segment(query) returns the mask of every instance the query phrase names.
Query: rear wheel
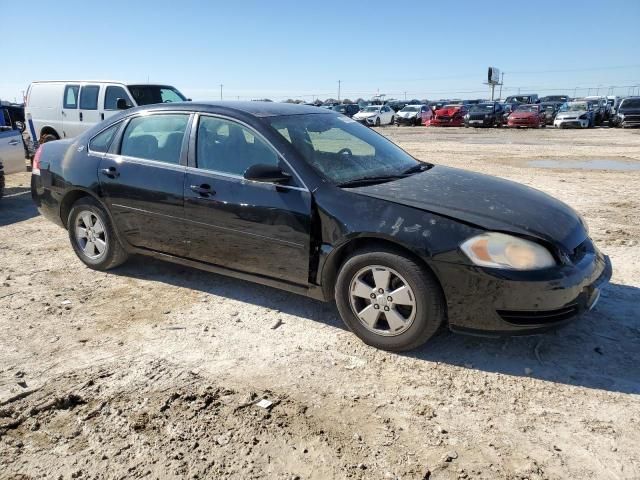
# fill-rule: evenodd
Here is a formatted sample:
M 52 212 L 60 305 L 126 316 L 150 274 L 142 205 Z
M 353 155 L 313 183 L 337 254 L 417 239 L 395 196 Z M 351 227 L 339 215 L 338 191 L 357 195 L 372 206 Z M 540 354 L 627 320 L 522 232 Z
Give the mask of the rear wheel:
M 346 260 L 339 272 L 335 290 L 335 297 L 338 309 L 344 322 L 364 343 L 384 350 L 397 351 L 411 350 L 421 345 L 436 333 L 444 320 L 444 300 L 439 285 L 432 274 L 412 259 L 400 253 L 389 250 L 362 250 L 354 253 Z
M 107 214 L 97 201 L 88 197 L 80 199 L 74 204 L 68 217 L 67 226 L 69 237 L 74 250 L 81 261 L 91 268 L 104 271 L 115 267 L 126 261 L 128 255 L 116 237 L 112 224 Z

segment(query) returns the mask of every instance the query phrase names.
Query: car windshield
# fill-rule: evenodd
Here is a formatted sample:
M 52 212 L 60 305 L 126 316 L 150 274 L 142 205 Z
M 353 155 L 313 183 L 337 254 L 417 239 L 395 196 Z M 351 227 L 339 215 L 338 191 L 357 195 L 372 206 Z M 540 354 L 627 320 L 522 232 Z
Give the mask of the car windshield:
M 441 108 L 446 109 L 450 109 L 461 108 L 461 105 L 459 104 L 447 104 L 449 105 L 445 105 Z
M 624 99 L 620 105 L 619 109 L 633 109 L 640 108 L 640 98 L 636 98 L 632 99 Z
M 507 102 L 510 103 L 527 103 L 531 100 L 529 96 L 512 96 L 507 98 Z
M 547 111 L 553 111 L 555 109 L 554 105 L 545 105 L 544 108 Z
M 527 104 L 523 105 L 518 105 L 514 110 L 514 111 L 523 112 L 537 112 L 538 110 L 538 106 L 536 105 L 532 105 Z
M 420 106 L 410 105 L 412 106 L 407 106 L 402 109 L 401 111 L 404 112 L 416 112 L 420 111 Z
M 566 111 L 585 111 L 589 108 L 585 102 L 577 102 L 575 103 L 569 103 L 562 106 L 560 110 L 561 111 L 565 112 Z
M 492 104 L 475 104 L 477 105 L 472 105 L 470 109 L 471 112 L 489 112 L 493 111 L 494 105 Z
M 129 85 L 128 87 L 134 99 L 138 105 L 144 105 L 164 103 L 182 102 L 187 100 L 177 89 L 169 86 L 147 85 Z
M 381 107 L 379 106 L 368 106 L 362 111 L 369 112 L 375 112 L 379 111 Z
M 334 184 L 342 184 L 364 179 L 380 178 L 401 176 L 413 168 L 417 168 L 422 164 L 381 135 L 351 119 L 333 114 L 307 114 L 264 118 L 266 122 L 285 138 L 313 168 Z

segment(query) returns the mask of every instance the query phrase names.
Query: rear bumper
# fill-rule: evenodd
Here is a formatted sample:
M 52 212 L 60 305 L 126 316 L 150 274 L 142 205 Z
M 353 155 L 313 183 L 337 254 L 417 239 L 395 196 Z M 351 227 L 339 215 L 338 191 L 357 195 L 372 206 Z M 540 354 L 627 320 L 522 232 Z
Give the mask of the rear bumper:
M 449 325 L 452 330 L 487 335 L 523 335 L 537 333 L 562 326 L 594 307 L 599 298 L 601 289 L 611 279 L 612 269 L 610 259 L 593 247 L 576 265 L 565 265 L 544 271 L 534 272 L 505 271 L 466 266 L 437 266 L 447 303 Z

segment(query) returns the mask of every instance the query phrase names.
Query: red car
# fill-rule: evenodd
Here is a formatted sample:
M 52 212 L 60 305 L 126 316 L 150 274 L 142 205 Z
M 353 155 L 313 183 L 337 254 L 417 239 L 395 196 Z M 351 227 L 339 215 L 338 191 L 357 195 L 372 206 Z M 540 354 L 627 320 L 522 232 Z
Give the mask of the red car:
M 456 126 L 461 127 L 464 123 L 464 116 L 467 112 L 467 106 L 460 104 L 449 104 L 451 105 L 446 105 L 435 111 L 435 116 L 431 119 L 430 126 Z
M 522 104 L 514 107 L 512 112 L 507 119 L 507 127 L 529 127 L 538 128 L 546 126 L 545 110 L 538 104 Z

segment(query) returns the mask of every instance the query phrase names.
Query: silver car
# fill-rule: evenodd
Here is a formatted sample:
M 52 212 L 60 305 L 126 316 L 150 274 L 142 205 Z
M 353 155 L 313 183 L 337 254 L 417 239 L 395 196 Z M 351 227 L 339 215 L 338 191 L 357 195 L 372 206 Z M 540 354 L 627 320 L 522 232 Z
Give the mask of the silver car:
M 568 128 L 572 127 L 587 128 L 594 126 L 594 113 L 587 101 L 579 101 L 577 102 L 569 102 L 563 105 L 558 112 L 554 120 L 554 127 L 559 128 Z

